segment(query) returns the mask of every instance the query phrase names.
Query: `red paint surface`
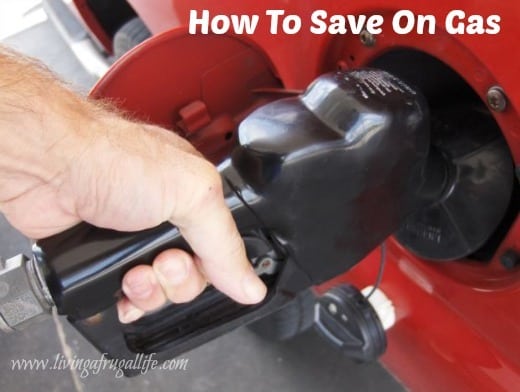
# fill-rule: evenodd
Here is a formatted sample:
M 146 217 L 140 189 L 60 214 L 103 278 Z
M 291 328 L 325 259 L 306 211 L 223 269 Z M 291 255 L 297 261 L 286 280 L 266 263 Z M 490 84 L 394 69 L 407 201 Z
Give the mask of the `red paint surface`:
M 153 34 L 157 34 L 178 26 L 180 23 L 176 12 L 169 0 L 127 0 L 129 3 Z
M 438 264 L 415 258 L 390 238 L 387 265 L 381 288 L 393 301 L 397 311 L 397 323 L 389 332 L 389 348 L 382 361 L 403 384 L 415 391 L 512 391 L 520 389 L 520 271 L 504 271 L 497 257 L 507 249 L 520 250 L 520 222 L 518 218 L 489 264 L 463 261 Z M 310 35 L 306 24 L 298 35 L 272 37 L 263 23 L 253 36 L 241 37 L 254 52 L 267 57 L 287 89 L 302 89 L 319 74 L 335 68 L 339 62 L 348 68 L 360 67 L 384 52 L 400 46 L 422 50 L 444 61 L 460 74 L 484 100 L 487 89 L 496 84 L 504 88 L 509 100 L 508 110 L 494 114 L 508 142 L 516 164 L 520 164 L 520 123 L 517 111 L 520 107 L 520 57 L 517 50 L 517 42 L 520 35 L 520 2 L 459 1 L 456 5 L 449 1 L 432 2 L 404 0 L 393 2 L 390 9 L 386 1 L 354 0 L 348 2 L 287 0 L 282 6 L 287 12 L 300 15 L 305 22 L 314 9 L 325 9 L 331 14 L 384 14 L 388 23 L 396 9 L 409 9 L 418 14 L 435 14 L 440 22 L 435 35 L 395 35 L 387 25 L 373 48 L 363 46 L 357 36 Z M 156 37 L 125 56 L 94 89 L 93 95 L 116 98 L 120 105 L 146 119 L 172 128 L 178 119 L 178 110 L 200 98 L 225 105 L 209 110 L 214 118 L 225 112 L 236 121 L 262 100 L 235 98 L 245 91 L 233 89 L 233 79 L 226 72 L 207 79 L 208 64 L 235 45 L 214 36 L 211 45 L 197 36 L 187 37 L 182 29 Z M 188 1 L 174 1 L 170 4 L 176 17 L 168 23 L 166 13 L 148 12 L 145 23 L 155 31 L 164 30 L 167 24 L 185 26 L 191 7 L 210 10 L 212 14 L 264 14 L 265 9 L 282 7 L 277 1 L 252 2 L 225 0 L 200 0 L 195 3 Z M 442 30 L 442 22 L 447 12 L 455 7 L 469 14 L 498 14 L 502 17 L 500 34 L 493 36 L 449 35 Z M 378 267 L 378 250 L 374 252 L 355 268 L 319 289 L 340 281 L 352 282 L 361 288 L 374 282 Z M 224 129 L 220 125 L 199 134 L 198 147 L 213 154 L 216 148 L 219 156 L 229 147 L 218 134 Z M 148 1 L 132 0 L 133 6 L 138 10 Z M 236 64 L 236 76 L 245 70 Z M 266 78 L 266 86 L 276 84 Z
M 95 87 L 91 95 L 97 98 L 111 99 L 134 117 L 174 130 L 187 138 L 209 158 L 216 163 L 225 157 L 235 140 L 235 130 L 239 123 L 253 108 L 272 100 L 272 94 L 254 93 L 258 89 L 277 89 L 281 86 L 268 59 L 253 47 L 235 38 L 226 36 L 201 36 L 196 39 L 181 28 L 155 37 L 137 47 L 118 61 Z M 197 110 L 203 102 L 207 112 L 202 117 L 204 121 L 194 121 Z
M 80 17 L 79 19 L 87 29 L 92 37 L 97 41 L 107 54 L 113 54 L 112 38 L 108 35 L 99 22 L 89 6 L 86 0 L 72 0 Z

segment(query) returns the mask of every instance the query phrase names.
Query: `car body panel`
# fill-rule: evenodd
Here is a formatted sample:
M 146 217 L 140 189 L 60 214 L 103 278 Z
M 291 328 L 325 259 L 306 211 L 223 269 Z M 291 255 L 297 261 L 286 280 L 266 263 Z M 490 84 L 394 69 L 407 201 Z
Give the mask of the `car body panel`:
M 499 258 L 507 249 L 520 250 L 520 221 L 517 217 L 489 263 L 466 260 L 438 263 L 418 259 L 390 237 L 388 244 L 386 270 L 380 287 L 393 302 L 397 313 L 397 323 L 388 333 L 389 341 L 388 350 L 381 361 L 405 386 L 418 391 L 512 391 L 520 385 L 520 269 L 504 270 Z M 336 67 L 353 68 L 369 65 L 373 59 L 395 48 L 411 48 L 430 54 L 448 65 L 464 78 L 484 102 L 489 88 L 498 84 L 505 91 L 508 101 L 507 111 L 492 112 L 508 143 L 516 168 L 520 163 L 520 120 L 517 112 L 520 107 L 520 59 L 516 47 L 520 32 L 520 3 L 465 0 L 454 3 L 446 0 L 435 2 L 402 0 L 391 3 L 379 0 L 340 2 L 328 0 L 302 2 L 294 0 L 286 0 L 283 6 L 287 14 L 299 14 L 305 22 L 312 11 L 323 8 L 330 14 L 383 14 L 386 21 L 383 34 L 377 36 L 375 46 L 364 46 L 356 35 L 335 36 L 310 34 L 306 23 L 299 34 L 291 35 L 280 34 L 273 38 L 263 17 L 255 35 L 237 36 L 267 57 L 287 90 L 303 89 L 318 75 Z M 278 1 L 248 2 L 201 0 L 195 3 L 188 1 L 131 0 L 132 6 L 154 33 L 175 29 L 150 39 L 168 41 L 181 30 L 185 31 L 191 9 L 208 9 L 213 14 L 264 14 L 266 9 L 276 9 L 281 7 Z M 135 62 L 149 62 L 145 68 L 151 70 L 167 63 L 182 60 L 182 52 L 159 58 L 155 56 L 146 57 L 146 48 L 151 42 L 145 42 L 122 58 L 93 90 L 93 95 L 117 97 L 125 108 L 125 98 L 149 83 L 149 71 L 144 71 L 126 84 L 117 75 Z M 462 9 L 468 14 L 501 15 L 501 32 L 496 35 L 450 35 L 443 30 L 442 21 L 451 9 Z M 418 14 L 434 14 L 439 22 L 436 34 L 417 34 L 397 35 L 391 31 L 388 21 L 393 13 L 401 9 L 409 9 Z M 350 282 L 361 288 L 373 283 L 379 269 L 379 250 L 375 250 L 352 270 L 317 288 L 318 293 L 339 282 Z M 164 94 L 151 94 L 145 109 L 149 118 L 164 118 L 163 105 L 159 101 Z M 209 137 L 197 146 L 203 151 L 216 141 Z M 182 73 L 173 77 L 183 78 Z

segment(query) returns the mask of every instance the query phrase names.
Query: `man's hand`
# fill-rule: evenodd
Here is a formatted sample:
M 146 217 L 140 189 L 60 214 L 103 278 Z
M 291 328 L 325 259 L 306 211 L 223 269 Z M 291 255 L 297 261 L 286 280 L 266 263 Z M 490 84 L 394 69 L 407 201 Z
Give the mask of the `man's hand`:
M 124 276 L 122 287 L 125 297 L 117 303 L 121 322 L 130 322 L 159 307 L 167 300 L 174 302 L 189 302 L 204 289 L 208 281 L 235 300 L 247 304 L 259 302 L 265 295 L 266 289 L 247 260 L 243 243 L 230 213 L 224 202 L 220 177 L 214 166 L 203 158 L 188 142 L 173 133 L 161 128 L 129 121 L 97 104 L 86 101 L 67 90 L 47 72 L 31 62 L 0 50 L 0 135 L 3 141 L 0 148 L 0 209 L 14 226 L 30 238 L 43 238 L 62 231 L 84 220 L 96 226 L 124 231 L 137 231 L 169 221 L 177 226 L 194 251 L 195 256 L 173 248 L 160 254 L 151 266 L 144 265 L 135 267 Z

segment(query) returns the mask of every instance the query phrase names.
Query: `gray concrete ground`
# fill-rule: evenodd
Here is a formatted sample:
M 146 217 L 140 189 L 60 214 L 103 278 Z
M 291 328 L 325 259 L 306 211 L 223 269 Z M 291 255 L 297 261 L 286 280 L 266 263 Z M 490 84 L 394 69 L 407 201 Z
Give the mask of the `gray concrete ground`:
M 48 359 L 52 365 L 57 355 L 66 355 L 71 358 L 97 359 L 101 355 L 92 347 L 64 319 L 50 318 L 21 332 L 0 337 L 0 391 L 28 391 L 32 390 L 53 391 L 237 391 L 259 392 L 270 391 L 401 391 L 402 387 L 378 364 L 364 365 L 355 364 L 327 345 L 311 331 L 288 342 L 280 343 L 263 340 L 244 328 L 231 333 L 182 356 L 188 360 L 187 370 L 158 370 L 133 379 L 119 379 L 114 371 L 105 370 L 96 375 L 81 377 L 80 372 L 67 370 L 12 370 L 12 361 L 22 359 Z M 50 22 L 46 21 L 5 39 L 4 43 L 41 60 L 79 91 L 86 91 L 95 80 L 83 70 Z M 0 256 L 7 258 L 22 251 L 29 252 L 29 241 L 17 232 L 0 215 Z

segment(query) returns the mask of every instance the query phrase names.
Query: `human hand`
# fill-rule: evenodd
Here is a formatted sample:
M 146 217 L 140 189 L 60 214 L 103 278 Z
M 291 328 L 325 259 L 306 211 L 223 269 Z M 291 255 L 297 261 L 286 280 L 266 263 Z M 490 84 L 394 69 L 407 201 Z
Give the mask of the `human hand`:
M 137 231 L 169 221 L 176 225 L 196 255 L 173 249 L 161 253 L 151 266 L 143 265 L 131 269 L 123 278 L 122 290 L 125 295 L 117 304 L 121 322 L 130 322 L 159 307 L 168 299 L 173 302 L 186 302 L 198 295 L 209 282 L 236 301 L 246 304 L 258 303 L 265 295 L 267 289 L 257 276 L 246 257 L 244 245 L 222 195 L 221 179 L 214 166 L 203 158 L 187 141 L 165 129 L 128 120 L 102 103 L 90 101 L 70 91 L 50 72 L 37 62 L 0 46 L 0 194 L 0 210 L 13 225 L 28 237 L 38 239 L 61 232 L 82 221 L 101 227 L 124 231 Z
M 52 176 L 45 173 L 38 175 L 25 173 L 22 167 L 7 188 L 0 189 L 1 208 L 8 220 L 23 233 L 32 238 L 43 238 L 62 231 L 82 221 L 86 221 L 96 226 L 124 231 L 135 231 L 155 226 L 168 220 L 177 226 L 194 251 L 195 256 L 177 249 L 167 250 L 158 256 L 152 266 L 142 265 L 133 268 L 123 277 L 122 290 L 125 295 L 117 304 L 121 322 L 130 322 L 164 304 L 166 300 L 178 303 L 192 300 L 206 287 L 207 281 L 237 301 L 248 304 L 260 301 L 265 295 L 265 287 L 258 278 L 246 258 L 244 246 L 231 215 L 224 202 L 220 176 L 213 165 L 204 159 L 187 141 L 172 133 L 161 128 L 128 121 L 113 114 L 96 123 L 96 127 L 80 137 L 72 136 L 47 151 L 47 160 L 52 161 L 56 155 L 64 154 L 59 162 L 67 161 L 66 165 L 53 165 Z M 54 154 L 54 148 L 65 149 L 59 154 Z

